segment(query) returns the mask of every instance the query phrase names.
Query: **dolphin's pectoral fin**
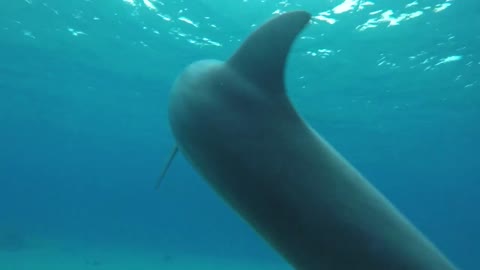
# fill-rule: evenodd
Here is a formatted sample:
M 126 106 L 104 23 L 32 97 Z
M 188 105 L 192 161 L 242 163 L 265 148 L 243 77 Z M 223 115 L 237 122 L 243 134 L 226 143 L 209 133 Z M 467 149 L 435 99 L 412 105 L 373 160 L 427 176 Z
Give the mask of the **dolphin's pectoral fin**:
M 178 151 L 178 147 L 179 146 L 175 145 L 166 164 L 165 165 L 161 174 L 156 183 L 155 188 L 156 189 L 158 189 L 164 178 L 170 166 L 176 155 Z
M 241 74 L 260 87 L 272 91 L 285 91 L 284 80 L 284 70 L 287 57 L 293 42 L 298 35 L 309 21 L 311 17 L 309 13 L 302 11 L 296 11 L 280 15 L 266 23 L 253 33 L 247 39 L 231 58 L 229 59 L 228 64 Z

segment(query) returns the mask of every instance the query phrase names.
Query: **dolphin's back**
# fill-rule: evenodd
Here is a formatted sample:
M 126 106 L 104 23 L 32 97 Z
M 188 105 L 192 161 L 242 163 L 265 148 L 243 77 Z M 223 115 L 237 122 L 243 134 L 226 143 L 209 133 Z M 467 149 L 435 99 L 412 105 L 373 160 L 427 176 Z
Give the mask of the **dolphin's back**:
M 309 15 L 304 12 L 294 12 L 279 16 L 256 31 L 226 63 L 215 61 L 204 61 L 193 64 L 180 76 L 175 85 L 170 99 L 169 112 L 170 123 L 180 150 L 197 170 L 209 183 L 267 242 L 287 259 L 298 270 L 451 270 L 456 269 L 433 244 L 429 241 L 379 192 L 299 116 L 286 95 L 283 79 L 284 61 L 295 37 L 308 21 Z M 267 59 L 280 58 L 270 62 L 259 61 L 260 55 L 266 55 Z M 268 42 L 279 46 L 266 46 Z M 282 39 L 283 30 L 287 35 Z

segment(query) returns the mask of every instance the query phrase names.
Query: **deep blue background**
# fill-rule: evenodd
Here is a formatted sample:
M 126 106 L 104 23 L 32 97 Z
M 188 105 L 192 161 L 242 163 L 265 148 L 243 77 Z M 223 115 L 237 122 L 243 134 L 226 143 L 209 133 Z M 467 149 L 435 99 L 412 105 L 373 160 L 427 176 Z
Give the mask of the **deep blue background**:
M 157 23 L 158 17 L 139 7 L 133 8 L 121 2 L 108 8 L 96 8 L 82 0 L 76 5 L 50 1 L 61 13 L 55 17 L 38 3 L 9 3 L 0 14 L 3 35 L 0 39 L 0 230 L 14 230 L 33 238 L 58 239 L 86 245 L 128 245 L 169 251 L 274 260 L 279 259 L 247 225 L 217 197 L 181 156 L 175 160 L 159 192 L 152 189 L 174 142 L 168 127 L 166 111 L 169 89 L 176 75 L 190 62 L 207 57 L 226 58 L 250 30 L 251 23 L 265 21 L 275 6 L 263 8 L 269 12 L 253 11 L 251 17 L 227 18 L 220 6 L 214 11 L 210 6 L 191 4 L 192 16 L 208 12 L 222 28 L 210 36 L 226 42 L 222 48 L 196 46 L 174 39 L 167 30 L 155 38 L 141 28 Z M 479 199 L 480 187 L 479 157 L 480 75 L 479 36 L 476 30 L 478 5 L 471 0 L 468 7 L 453 5 L 449 10 L 397 26 L 359 33 L 354 31 L 356 22 L 363 18 L 361 13 L 352 13 L 336 26 L 314 26 L 305 32 L 305 36 L 318 36 L 320 40 L 303 39 L 295 46 L 287 73 L 289 93 L 298 109 L 312 125 L 383 192 L 462 269 L 478 269 L 480 235 Z M 325 47 L 341 51 L 324 59 L 310 57 L 305 52 Z M 462 61 L 435 66 L 435 62 L 450 55 L 463 55 Z M 90 34 L 72 38 L 65 27 L 73 25 Z M 87 20 L 90 13 L 99 15 L 105 23 L 100 27 Z M 390 68 L 379 65 L 381 57 L 400 64 L 400 68 Z M 426 51 L 425 59 L 407 60 L 422 51 Z M 430 71 L 420 62 L 433 56 Z M 35 40 L 25 36 L 25 29 L 34 29 Z M 190 33 L 209 33 L 204 29 L 189 29 Z M 151 44 L 147 49 L 138 44 L 140 40 Z M 71 18 L 81 10 L 81 19 Z

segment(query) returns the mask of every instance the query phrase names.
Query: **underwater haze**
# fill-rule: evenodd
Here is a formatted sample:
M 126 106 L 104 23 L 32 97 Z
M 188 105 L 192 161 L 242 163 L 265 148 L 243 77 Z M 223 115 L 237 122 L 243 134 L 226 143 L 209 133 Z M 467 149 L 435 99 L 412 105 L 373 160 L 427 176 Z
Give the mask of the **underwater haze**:
M 294 44 L 286 70 L 288 94 L 301 115 L 381 191 L 462 270 L 480 269 L 480 130 L 480 2 L 476 0 L 371 0 L 70 0 L 17 0 L 0 2 L 0 270 L 150 269 L 193 270 L 237 269 L 292 270 L 285 260 L 273 251 L 205 182 L 179 154 L 158 191 L 153 188 L 175 143 L 167 122 L 167 107 L 170 89 L 177 75 L 191 62 L 207 58 L 226 60 L 250 33 L 269 18 L 287 11 L 302 9 L 313 14 L 311 24 Z

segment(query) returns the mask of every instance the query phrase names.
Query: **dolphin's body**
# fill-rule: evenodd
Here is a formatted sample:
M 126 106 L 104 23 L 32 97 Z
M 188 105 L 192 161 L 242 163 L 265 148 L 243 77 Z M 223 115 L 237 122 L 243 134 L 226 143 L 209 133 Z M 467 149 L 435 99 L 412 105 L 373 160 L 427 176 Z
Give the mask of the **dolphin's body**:
M 310 19 L 310 14 L 298 11 L 280 15 L 262 26 L 250 36 L 227 62 L 209 60 L 193 63 L 178 78 L 173 88 L 169 105 L 169 120 L 179 148 L 193 166 L 228 203 L 296 269 L 313 270 L 450 270 L 455 268 L 406 218 L 323 139 L 299 116 L 287 97 L 284 82 L 284 67 L 291 44 Z

